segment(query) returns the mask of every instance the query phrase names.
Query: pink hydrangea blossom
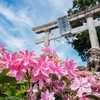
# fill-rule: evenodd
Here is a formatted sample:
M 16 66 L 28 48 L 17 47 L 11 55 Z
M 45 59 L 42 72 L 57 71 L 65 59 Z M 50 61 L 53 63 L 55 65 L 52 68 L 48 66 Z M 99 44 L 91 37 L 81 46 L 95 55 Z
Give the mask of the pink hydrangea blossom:
M 51 80 L 49 76 L 48 77 L 40 73 L 39 75 L 38 73 L 38 75 L 31 78 L 30 81 L 30 82 L 35 83 L 33 82 L 38 82 L 39 84 L 39 89 L 42 89 L 44 86 L 44 81 L 49 82 L 51 82 Z
M 57 56 L 56 51 L 50 48 L 52 47 L 49 46 L 45 46 L 41 48 L 41 52 L 42 51 L 47 54 L 50 54 L 52 56 Z
M 83 96 L 84 97 L 82 97 L 78 100 L 90 100 L 90 99 Z
M 58 78 L 60 80 L 62 76 L 66 76 L 67 74 L 67 70 L 65 70 L 64 66 L 63 66 L 58 62 L 54 62 L 56 63 L 52 63 L 50 66 L 50 70 L 52 74 L 56 74 L 56 75 Z
M 50 67 L 49 66 L 50 64 L 48 56 L 41 56 L 38 60 L 38 62 L 36 66 L 34 67 L 33 72 L 34 73 L 32 78 L 31 78 L 30 82 L 35 82 L 39 81 L 39 87 L 41 90 L 44 85 L 44 79 L 47 83 L 48 82 L 51 80 L 49 76 L 50 74 Z
M 9 68 L 15 63 L 17 58 L 16 55 L 17 53 L 16 52 L 12 53 L 9 53 L 5 52 L 4 54 L 3 52 L 3 56 L 4 57 L 0 58 L 0 62 L 5 65 L 5 68 Z
M 39 100 L 55 100 L 54 93 L 52 92 L 53 93 L 49 93 L 48 89 L 47 91 L 41 93 L 41 99 Z
M 65 64 L 65 70 L 69 71 L 68 72 L 69 79 L 70 78 L 72 78 L 76 76 L 75 70 L 76 72 L 77 68 L 75 68 L 76 62 L 75 64 L 73 60 L 70 60 L 66 59 Z
M 76 77 L 73 81 L 70 87 L 71 89 L 77 91 L 77 95 L 80 97 L 82 97 L 83 92 L 84 93 L 88 93 L 87 94 L 92 92 L 91 87 L 91 83 L 89 83 L 87 78 L 80 78 L 82 77 L 78 78 Z
M 20 63 L 17 63 L 11 67 L 10 70 L 7 74 L 8 76 L 12 76 L 15 77 L 17 81 L 22 81 L 24 78 L 24 74 L 27 72 L 25 66 L 24 65 Z
M 30 100 L 36 100 L 36 96 L 35 93 L 37 93 L 38 92 L 38 85 L 37 84 L 34 84 L 34 86 L 32 87 L 32 83 L 29 89 L 27 91 L 29 93 L 29 96 L 30 96 Z M 34 95 L 33 95 L 34 94 Z
M 64 81 L 60 80 L 56 80 L 54 81 L 49 82 L 51 83 L 47 83 L 46 82 L 45 87 L 49 87 L 53 89 L 51 90 L 56 94 L 66 91 L 64 90 L 66 87 L 66 85 Z
M 76 99 L 77 97 L 77 96 L 69 93 L 63 97 L 63 100 L 78 100 Z
M 100 97 L 100 82 L 99 81 L 95 81 L 97 82 L 92 83 L 91 90 L 92 88 L 92 94 L 96 95 L 96 96 Z
M 36 66 L 34 68 L 34 76 L 36 76 L 40 74 L 41 73 L 48 77 L 49 73 L 49 68 L 50 70 L 49 65 L 49 60 L 48 56 L 41 56 L 38 60 L 38 62 Z
M 3 54 L 5 52 L 6 48 L 4 46 L 0 44 L 0 53 Z
M 76 73 L 77 77 L 87 77 L 92 76 L 92 72 L 86 71 L 77 71 Z
M 20 51 L 19 54 L 20 56 L 17 60 L 21 62 L 23 62 L 24 66 L 32 66 L 33 65 L 34 67 L 34 63 L 37 63 L 37 60 L 35 55 L 34 52 L 30 52 L 29 54 L 28 50 L 23 50 L 25 51 Z

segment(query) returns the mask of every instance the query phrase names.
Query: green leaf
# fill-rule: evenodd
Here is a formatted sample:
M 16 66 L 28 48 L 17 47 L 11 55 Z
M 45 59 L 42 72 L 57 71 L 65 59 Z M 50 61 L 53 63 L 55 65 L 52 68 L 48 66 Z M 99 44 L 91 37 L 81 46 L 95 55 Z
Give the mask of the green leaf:
M 0 80 L 0 84 L 7 83 L 13 83 L 17 82 L 15 78 L 6 76 L 5 76 L 1 79 Z
M 19 86 L 22 85 L 26 85 L 28 83 L 26 82 L 18 82 L 14 84 L 18 86 L 19 84 Z
M 3 70 L 0 74 L 0 80 L 1 80 L 5 77 L 9 70 L 10 69 L 5 69 L 7 70 Z
M 100 100 L 100 98 L 94 95 L 88 95 L 85 97 L 90 98 L 94 100 Z
M 2 94 L 6 94 L 7 96 L 11 96 L 12 95 L 12 91 L 11 90 L 8 90 Z
M 75 95 L 76 95 L 76 92 L 72 90 L 68 90 L 67 88 L 66 92 L 69 93 L 71 93 Z
M 0 98 L 0 100 L 4 100 L 4 98 Z
M 19 97 L 13 96 L 9 96 L 11 97 L 7 97 L 3 100 L 24 100 L 24 99 Z
M 58 80 L 58 76 L 57 78 L 56 74 L 50 74 L 50 77 L 53 81 Z
M 91 68 L 92 72 L 92 75 L 94 75 L 94 68 Z
M 17 91 L 16 96 L 20 96 L 25 93 L 25 90 L 22 90 L 18 92 Z

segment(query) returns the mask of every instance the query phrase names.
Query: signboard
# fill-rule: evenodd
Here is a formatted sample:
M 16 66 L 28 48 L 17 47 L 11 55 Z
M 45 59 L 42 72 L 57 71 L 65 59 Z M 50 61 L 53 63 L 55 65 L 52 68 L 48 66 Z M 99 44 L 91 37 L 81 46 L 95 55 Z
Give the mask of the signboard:
M 65 17 L 58 18 L 58 24 L 60 31 L 61 34 L 66 33 L 70 33 L 71 31 L 71 26 L 68 20 L 68 17 L 67 16 L 63 16 Z

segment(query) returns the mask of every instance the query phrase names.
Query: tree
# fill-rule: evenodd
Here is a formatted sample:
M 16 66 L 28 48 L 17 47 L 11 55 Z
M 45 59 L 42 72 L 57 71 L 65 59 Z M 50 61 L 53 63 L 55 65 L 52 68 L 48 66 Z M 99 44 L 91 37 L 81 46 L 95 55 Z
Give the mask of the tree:
M 82 34 L 81 34 L 77 36 L 78 40 L 73 41 L 71 44 L 74 49 L 78 51 L 79 55 L 84 62 L 85 60 L 86 62 L 87 58 L 86 54 L 87 50 L 91 48 L 90 41 L 89 37 L 88 30 L 84 31 L 83 30 Z M 73 7 L 68 10 L 67 13 L 68 11 L 68 16 L 72 15 L 73 14 L 77 13 L 81 11 L 89 8 L 95 5 L 100 4 L 100 0 L 73 0 Z M 84 22 L 85 24 L 86 20 L 85 19 L 80 21 L 79 20 L 76 24 L 75 22 L 71 23 L 72 28 L 77 27 L 83 25 Z M 98 27 L 96 28 L 99 41 L 100 43 L 100 27 Z M 97 16 L 94 16 L 94 18 L 99 18 L 100 16 L 99 15 L 95 15 Z M 66 39 L 68 38 L 66 37 L 65 37 Z

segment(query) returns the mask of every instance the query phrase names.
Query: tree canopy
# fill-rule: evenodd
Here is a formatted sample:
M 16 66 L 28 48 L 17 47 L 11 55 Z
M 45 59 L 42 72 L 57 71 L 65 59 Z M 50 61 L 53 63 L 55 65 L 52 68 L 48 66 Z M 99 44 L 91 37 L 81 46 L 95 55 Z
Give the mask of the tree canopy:
M 91 48 L 90 40 L 88 30 L 84 31 L 83 30 L 82 34 L 80 34 L 77 36 L 78 40 L 73 41 L 71 44 L 74 49 L 78 51 L 79 55 L 84 62 L 85 60 L 86 62 L 87 58 L 86 54 L 87 50 Z M 89 8 L 94 6 L 98 4 L 100 4 L 100 0 L 73 0 L 73 7 L 68 10 L 67 13 L 68 11 L 68 16 L 69 16 L 76 13 Z M 85 18 L 83 21 L 83 19 L 81 20 L 80 21 L 71 23 L 72 28 L 77 27 L 82 25 L 84 25 L 82 24 L 86 22 Z M 97 27 L 96 29 L 99 41 L 100 43 L 100 27 Z M 95 18 L 93 19 L 98 18 L 100 17 L 100 15 L 97 15 L 93 17 Z M 66 37 L 65 37 L 66 39 L 68 38 Z

